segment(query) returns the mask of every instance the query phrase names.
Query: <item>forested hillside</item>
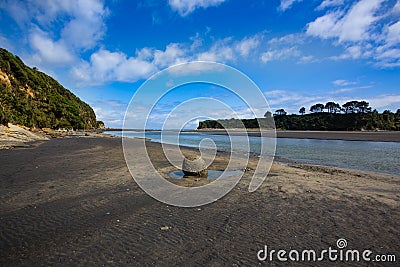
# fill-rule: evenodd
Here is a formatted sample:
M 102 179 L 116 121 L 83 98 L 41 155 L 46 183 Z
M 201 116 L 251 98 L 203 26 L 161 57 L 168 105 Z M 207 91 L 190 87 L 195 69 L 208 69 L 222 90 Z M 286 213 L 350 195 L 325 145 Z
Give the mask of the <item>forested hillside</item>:
M 337 130 L 341 131 L 362 130 L 400 130 L 400 112 L 393 113 L 389 112 L 385 112 L 380 114 L 375 112 L 365 113 L 351 113 L 347 114 L 329 113 L 324 113 L 316 113 L 301 115 L 284 115 L 275 115 L 274 118 L 276 129 L 289 130 Z M 230 120 L 209 120 L 199 122 L 198 129 L 212 128 L 216 129 L 220 128 L 224 125 L 229 128 L 235 128 L 229 126 L 239 124 L 232 119 Z M 259 128 L 259 124 L 261 124 L 261 128 L 270 128 L 270 119 L 262 118 L 257 119 L 245 119 L 241 121 L 246 128 Z
M 28 127 L 49 128 L 61 128 L 90 129 L 97 128 L 98 124 L 95 114 L 92 108 L 77 97 L 51 77 L 40 71 L 35 68 L 31 68 L 25 65 L 18 56 L 15 56 L 4 49 L 0 48 L 0 124 L 5 124 L 8 122 L 24 125 Z

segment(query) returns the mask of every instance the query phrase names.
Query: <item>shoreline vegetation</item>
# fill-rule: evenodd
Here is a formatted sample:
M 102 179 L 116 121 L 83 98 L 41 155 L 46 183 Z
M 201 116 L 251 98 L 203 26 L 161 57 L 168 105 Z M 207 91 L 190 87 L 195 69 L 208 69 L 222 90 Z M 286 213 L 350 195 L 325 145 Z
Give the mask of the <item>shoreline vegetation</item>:
M 363 113 L 330 113 L 320 112 L 301 115 L 293 114 L 289 115 L 283 114 L 275 114 L 272 118 L 272 114 L 266 114 L 266 118 L 244 119 L 233 119 L 210 120 L 200 121 L 197 129 L 221 129 L 225 128 L 230 129 L 232 128 L 261 129 L 294 130 L 311 131 L 400 131 L 400 109 L 395 113 L 386 110 L 384 113 L 373 112 Z
M 258 159 L 252 156 L 243 177 L 233 190 L 220 200 L 205 206 L 193 208 L 172 207 L 151 198 L 137 185 L 130 175 L 122 153 L 121 138 L 116 137 L 104 138 L 83 135 L 82 138 L 55 138 L 28 149 L 0 150 L 1 167 L 0 178 L 2 182 L 0 215 L 2 219 L 2 241 L 4 249 L 0 250 L 0 263 L 4 265 L 50 265 L 54 264 L 85 265 L 101 265 L 105 264 L 130 265 L 139 262 L 144 265 L 160 262 L 168 266 L 221 264 L 258 265 L 257 252 L 266 245 L 271 248 L 292 248 L 323 249 L 329 246 L 334 247 L 338 238 L 345 238 L 351 248 L 365 248 L 365 244 L 375 253 L 395 253 L 400 250 L 398 234 L 400 218 L 400 176 L 303 164 L 283 164 L 274 162 L 266 180 L 256 192 L 249 193 L 247 189 Z M 149 154 L 156 169 L 165 177 L 172 169 L 165 157 L 161 144 L 146 141 Z M 222 170 L 229 162 L 229 153 L 217 152 L 217 157 L 209 169 Z M 183 186 L 199 186 L 209 181 L 198 179 L 189 180 L 165 178 Z M 185 155 L 198 154 L 195 148 L 180 147 Z

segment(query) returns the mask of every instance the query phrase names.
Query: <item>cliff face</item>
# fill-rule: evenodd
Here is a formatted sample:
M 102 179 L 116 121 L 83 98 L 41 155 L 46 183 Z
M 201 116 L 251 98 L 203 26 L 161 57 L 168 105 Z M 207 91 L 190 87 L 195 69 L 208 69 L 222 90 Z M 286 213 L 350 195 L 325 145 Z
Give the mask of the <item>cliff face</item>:
M 92 108 L 69 91 L 51 77 L 39 71 L 35 68 L 31 68 L 27 66 L 21 61 L 19 57 L 13 55 L 4 49 L 0 48 L 0 124 L 12 123 L 24 125 L 28 127 L 49 128 L 93 129 L 98 127 L 95 114 Z

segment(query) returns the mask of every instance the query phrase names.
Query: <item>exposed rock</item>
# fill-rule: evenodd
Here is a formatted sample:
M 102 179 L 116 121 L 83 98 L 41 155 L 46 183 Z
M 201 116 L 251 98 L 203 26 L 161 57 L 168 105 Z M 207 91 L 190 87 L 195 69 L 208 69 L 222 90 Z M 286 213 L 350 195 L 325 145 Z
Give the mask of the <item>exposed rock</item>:
M 38 141 L 43 140 L 49 140 L 44 134 L 33 133 L 19 126 L 8 123 L 8 127 L 0 125 L 0 149 L 9 149 L 15 147 L 22 147 L 27 146 L 26 142 Z
M 5 125 L 0 125 L 0 134 L 6 134 L 8 131 L 8 127 L 4 126 Z
M 199 157 L 195 156 L 184 157 L 186 158 L 183 160 L 182 169 L 183 173 L 184 171 L 185 176 L 189 176 L 206 177 L 208 176 L 208 173 L 207 166 L 204 160 Z
M 27 142 L 31 141 L 44 140 L 48 140 L 48 138 L 42 135 L 30 132 L 30 131 L 23 128 L 19 126 L 8 123 L 9 132 L 9 136 L 13 138 L 20 139 L 20 141 Z

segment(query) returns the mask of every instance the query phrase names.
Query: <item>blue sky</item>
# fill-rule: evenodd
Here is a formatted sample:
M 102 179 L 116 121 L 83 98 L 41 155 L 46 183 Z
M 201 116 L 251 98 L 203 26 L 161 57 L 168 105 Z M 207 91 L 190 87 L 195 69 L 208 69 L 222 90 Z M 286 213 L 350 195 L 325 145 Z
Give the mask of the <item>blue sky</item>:
M 30 66 L 35 66 L 54 77 L 79 97 L 93 107 L 99 120 L 104 120 L 109 127 L 121 127 L 125 110 L 133 94 L 142 83 L 153 74 L 174 64 L 197 60 L 215 61 L 233 66 L 247 75 L 257 84 L 267 99 L 272 110 L 283 108 L 290 113 L 297 113 L 300 107 L 304 106 L 308 109 L 313 104 L 332 100 L 341 103 L 351 100 L 366 100 L 379 111 L 400 109 L 400 0 L 362 0 L 356 1 L 334 0 L 273 0 L 267 1 L 223 0 L 167 0 L 129 1 L 117 0 L 107 1 L 95 0 L 57 1 L 53 0 L 9 1 L 0 0 L 0 46 L 18 55 Z M 194 96 L 211 97 L 225 95 L 227 104 L 234 102 L 230 95 L 212 86 L 195 89 L 183 88 L 174 97 L 174 104 Z M 250 116 L 240 104 L 234 107 L 243 117 Z M 159 109 L 159 113 L 169 113 L 166 109 Z M 220 114 L 223 118 L 229 114 Z M 260 109 L 258 116 L 262 116 Z

